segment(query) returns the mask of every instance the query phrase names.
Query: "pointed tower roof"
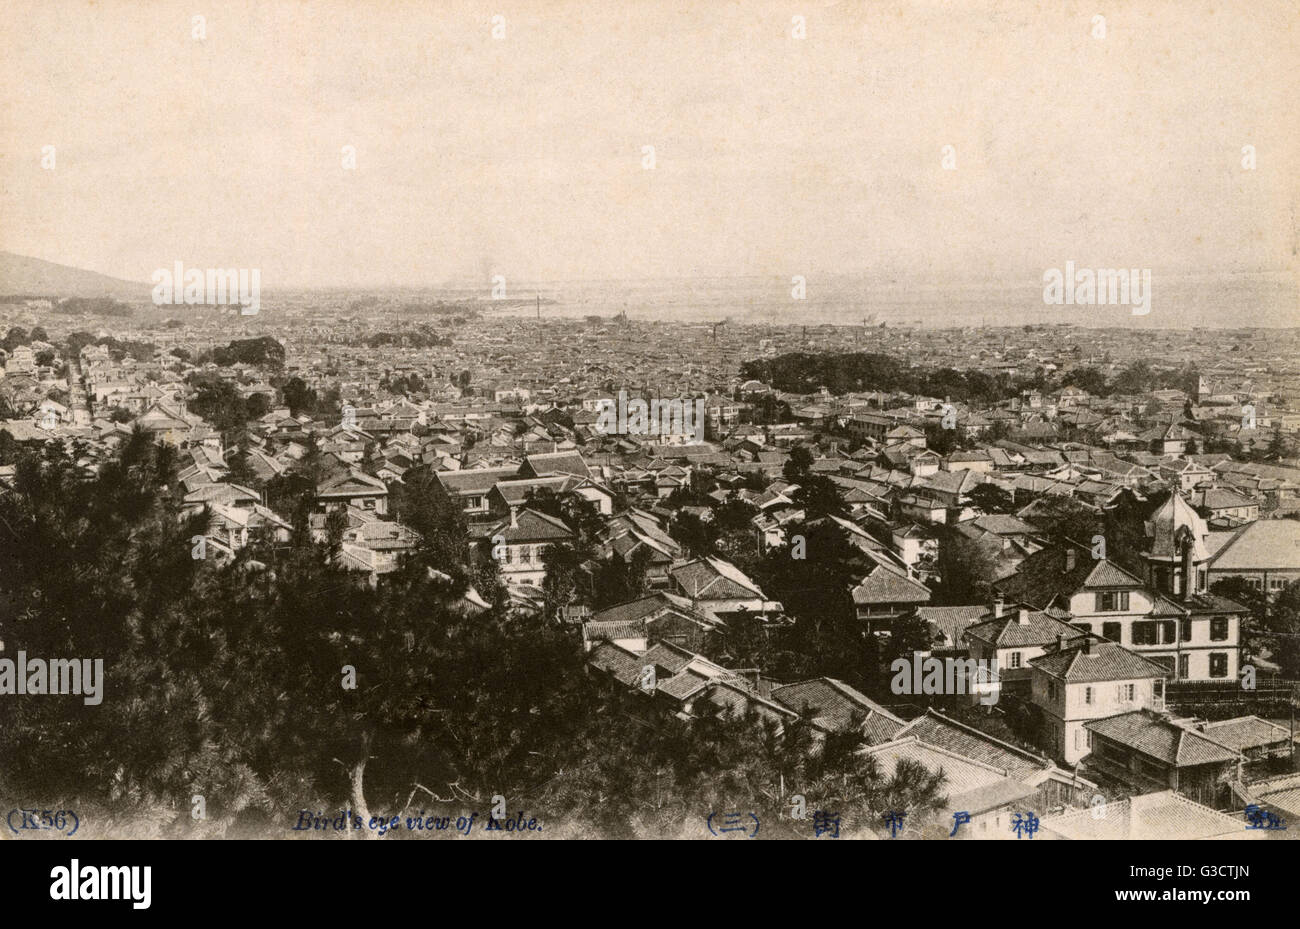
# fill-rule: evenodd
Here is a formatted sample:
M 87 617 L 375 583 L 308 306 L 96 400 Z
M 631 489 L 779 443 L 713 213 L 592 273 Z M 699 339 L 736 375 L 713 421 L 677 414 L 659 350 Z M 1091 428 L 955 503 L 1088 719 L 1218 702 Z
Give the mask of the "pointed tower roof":
M 1170 497 L 1152 516 L 1145 524 L 1150 546 L 1145 556 L 1152 560 L 1175 562 L 1181 561 L 1182 555 L 1179 543 L 1181 532 L 1184 528 L 1191 536 L 1193 561 L 1198 563 L 1207 560 L 1209 556 L 1206 541 L 1209 532 L 1207 524 L 1180 492 L 1175 490 Z

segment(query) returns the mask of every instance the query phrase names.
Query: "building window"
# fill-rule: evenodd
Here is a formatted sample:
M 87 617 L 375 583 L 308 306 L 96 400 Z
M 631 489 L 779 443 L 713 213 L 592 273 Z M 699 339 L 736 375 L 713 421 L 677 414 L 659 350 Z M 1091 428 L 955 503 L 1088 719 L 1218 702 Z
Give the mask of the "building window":
M 1170 644 L 1176 641 L 1177 633 L 1177 623 L 1171 620 L 1160 623 L 1162 633 L 1160 641 L 1164 644 Z
M 1092 625 L 1089 623 L 1078 622 L 1070 624 L 1085 633 L 1091 633 L 1092 629 Z
M 1144 621 L 1145 622 L 1135 622 L 1132 627 L 1132 645 L 1153 645 L 1157 644 L 1158 626 L 1158 622 Z
M 1186 642 L 1191 640 L 1192 636 L 1192 620 L 1189 618 L 1184 618 L 1180 620 L 1181 632 L 1181 641 Z
M 1184 680 L 1189 678 L 1189 655 L 1180 655 L 1178 661 L 1178 678 Z
M 1117 700 L 1122 703 L 1128 702 L 1132 702 L 1134 698 L 1135 684 L 1121 684 L 1117 686 Z
M 1107 591 L 1095 593 L 1095 612 L 1122 612 L 1129 610 L 1129 592 L 1125 591 L 1120 592 Z
M 1226 641 L 1229 636 L 1229 621 L 1227 617 L 1215 617 L 1211 619 L 1210 628 L 1210 635 L 1211 641 Z
M 1227 676 L 1228 672 L 1228 655 L 1225 653 L 1211 653 L 1209 662 L 1210 666 L 1210 676 L 1213 678 L 1222 678 Z
M 1122 644 L 1122 624 L 1118 622 L 1105 622 L 1102 627 L 1104 638 Z
M 521 546 L 520 551 L 520 563 L 525 564 L 530 564 L 532 560 L 532 549 L 528 546 Z
M 1009 656 L 1009 667 L 1013 669 L 1020 668 L 1021 666 L 1021 652 L 1011 652 Z
M 1084 688 L 1084 701 L 1086 705 L 1093 705 L 1093 689 L 1090 685 Z

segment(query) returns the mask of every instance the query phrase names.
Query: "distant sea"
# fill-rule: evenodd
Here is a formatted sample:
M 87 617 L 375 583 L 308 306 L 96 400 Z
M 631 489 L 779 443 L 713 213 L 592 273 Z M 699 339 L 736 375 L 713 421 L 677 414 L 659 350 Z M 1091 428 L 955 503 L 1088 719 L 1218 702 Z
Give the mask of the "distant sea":
M 1065 324 L 1089 327 L 1190 328 L 1300 327 L 1300 286 L 1283 274 L 1197 275 L 1163 276 L 1153 268 L 1149 315 L 1133 316 L 1131 305 L 1046 305 L 1041 278 L 1010 284 L 988 282 L 939 284 L 915 281 L 808 277 L 805 300 L 793 299 L 790 278 L 698 278 L 663 280 L 511 282 L 509 306 L 494 305 L 481 288 L 465 287 L 420 291 L 444 299 L 472 299 L 482 303 L 484 311 L 507 315 L 534 316 L 533 295 L 540 296 L 542 316 L 612 316 L 626 311 L 628 318 L 685 322 L 733 321 L 785 325 L 879 325 L 937 328 L 986 325 Z

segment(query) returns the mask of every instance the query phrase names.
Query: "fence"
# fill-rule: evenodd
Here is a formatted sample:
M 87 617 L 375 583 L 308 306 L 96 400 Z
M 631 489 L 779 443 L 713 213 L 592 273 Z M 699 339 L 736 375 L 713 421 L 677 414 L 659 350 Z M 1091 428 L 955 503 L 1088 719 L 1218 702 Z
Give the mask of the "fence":
M 1243 688 L 1241 680 L 1232 679 L 1221 681 L 1170 681 L 1166 683 L 1166 704 L 1220 703 L 1229 702 L 1247 703 L 1252 702 L 1291 702 L 1300 692 L 1300 681 L 1275 678 L 1258 678 L 1253 690 Z

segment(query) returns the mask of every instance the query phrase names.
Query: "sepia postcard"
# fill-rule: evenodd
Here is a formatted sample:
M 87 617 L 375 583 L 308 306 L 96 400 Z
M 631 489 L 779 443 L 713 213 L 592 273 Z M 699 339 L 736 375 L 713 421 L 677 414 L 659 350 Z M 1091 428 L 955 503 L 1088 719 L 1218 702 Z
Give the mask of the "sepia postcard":
M 937 856 L 965 841 L 1002 841 L 1015 850 L 1057 840 L 1287 840 L 1300 813 L 1300 220 L 1300 6 L 1293 0 L 603 0 L 0 0 L 0 845 L 56 856 L 37 876 L 37 897 L 151 907 L 150 846 L 170 840 L 276 840 L 351 854 L 325 842 L 621 840 L 893 842 Z M 1227 901 L 1250 870 L 1236 854 L 1124 857 L 1098 896 Z

